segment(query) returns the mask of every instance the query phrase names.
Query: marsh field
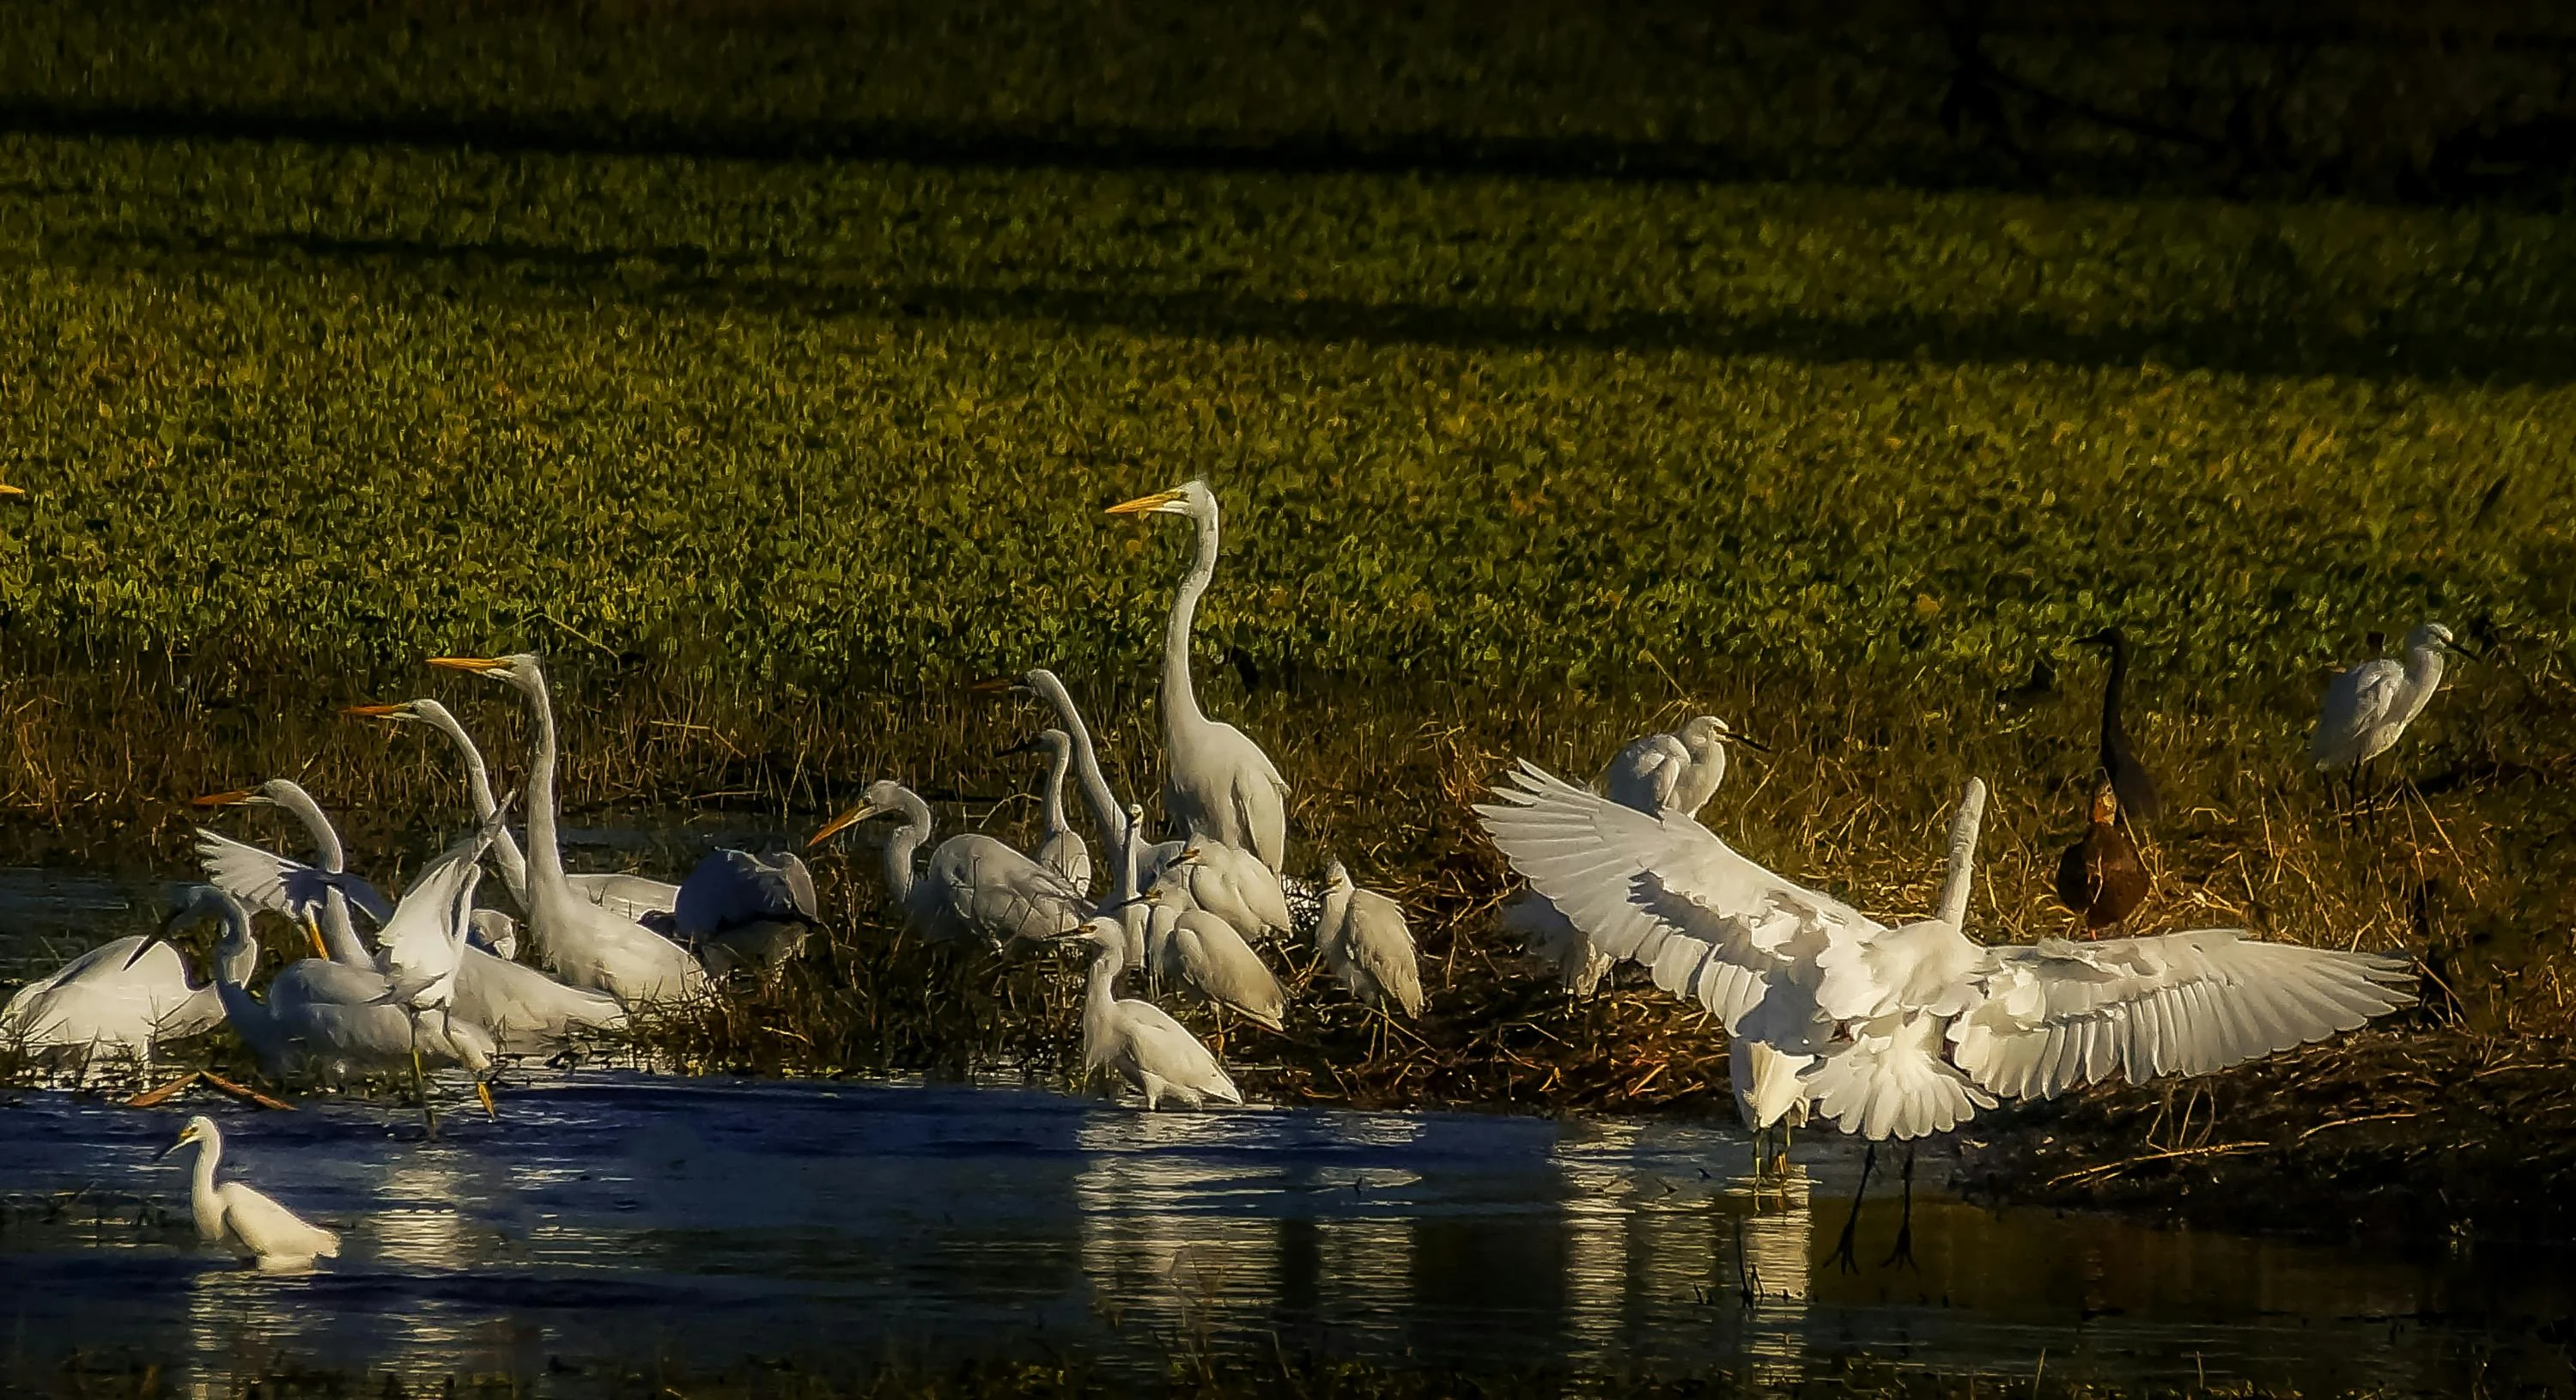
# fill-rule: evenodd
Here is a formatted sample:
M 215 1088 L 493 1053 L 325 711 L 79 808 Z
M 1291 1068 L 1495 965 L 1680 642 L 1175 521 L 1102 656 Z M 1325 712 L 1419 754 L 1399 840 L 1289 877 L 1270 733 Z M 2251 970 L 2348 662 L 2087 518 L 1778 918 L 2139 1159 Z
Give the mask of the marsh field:
M 2119 11 L 2070 27 L 2045 7 L 1871 12 L 1844 29 L 1666 5 L 1595 17 L 1535 5 L 1305 6 L 1232 17 L 1179 5 L 262 5 L 19 2 L 0 36 L 0 478 L 29 493 L 0 506 L 0 863 L 153 888 L 190 877 L 191 797 L 292 775 L 340 818 L 357 866 L 395 885 L 463 820 L 449 753 L 342 709 L 427 694 L 451 704 L 517 787 L 528 740 L 516 705 L 426 657 L 543 652 L 565 726 L 568 821 L 598 836 L 577 862 L 675 875 L 716 841 L 796 840 L 889 774 L 931 796 L 942 826 L 1027 838 L 1036 773 L 1003 751 L 1043 719 L 977 682 L 1050 666 L 1086 707 L 1120 791 L 1155 790 L 1155 664 L 1183 537 L 1103 508 L 1197 475 L 1225 499 L 1225 555 L 1196 627 L 1202 700 L 1261 740 L 1292 783 L 1292 868 L 1338 856 L 1407 909 L 1431 1011 L 1390 1035 L 1338 996 L 1299 1000 L 1287 1036 L 1237 1056 L 1247 1089 L 1293 1106 L 1715 1116 L 1731 1111 L 1722 1033 L 1649 985 L 1571 1001 L 1494 924 L 1515 883 L 1466 810 L 1516 757 L 1583 778 L 1631 735 L 1711 711 L 1760 738 L 1704 817 L 1750 856 L 1889 918 L 1931 907 L 1948 802 L 1971 774 L 1995 789 L 1972 920 L 1997 942 L 2063 932 L 2048 877 L 2083 821 L 2103 667 L 2075 638 L 2117 624 L 2139 645 L 2128 725 L 2166 793 L 2140 932 L 2239 925 L 2264 938 L 2412 953 L 2430 974 L 2425 1006 L 2373 1031 L 2216 1078 L 2213 1152 L 2158 1155 L 2155 1093 L 2114 1085 L 1995 1120 L 1954 1177 L 2000 1202 L 2118 1206 L 2141 1218 L 2439 1239 L 2565 1234 L 2576 1163 L 2576 948 L 2576 234 L 2536 75 L 2560 74 L 2576 32 L 2544 10 L 2484 10 L 2429 45 L 2375 10 L 2289 38 Z M 667 1070 L 792 1078 L 1064 1079 L 1075 1010 L 1054 969 L 937 960 L 893 936 L 871 844 L 848 841 L 815 861 L 831 931 L 779 985 L 640 1031 L 633 1056 Z M 2305 742 L 2325 678 L 2430 617 L 2475 647 L 2396 755 L 2397 797 L 2358 817 L 2318 781 Z M 69 951 L 13 929 L 0 991 Z M 1280 1364 L 1282 1388 L 1372 1385 Z

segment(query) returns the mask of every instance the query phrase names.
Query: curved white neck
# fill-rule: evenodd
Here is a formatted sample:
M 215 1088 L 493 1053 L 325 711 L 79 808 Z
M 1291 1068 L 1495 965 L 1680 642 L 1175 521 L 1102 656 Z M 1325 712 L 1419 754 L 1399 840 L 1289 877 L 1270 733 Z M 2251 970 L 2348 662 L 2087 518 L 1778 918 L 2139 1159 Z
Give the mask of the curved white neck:
M 1069 743 L 1052 747 L 1049 751 L 1050 761 L 1044 796 L 1046 830 L 1051 836 L 1069 831 L 1063 803 L 1063 792 L 1070 765 Z
M 1980 778 L 1970 778 L 1950 827 L 1948 863 L 1939 903 L 1938 917 L 1956 928 L 1963 928 L 1973 880 L 1974 855 L 1987 794 L 1986 786 Z
M 478 747 L 453 715 L 441 708 L 427 713 L 431 724 L 445 734 L 457 750 L 466 768 L 469 796 L 478 823 L 493 827 L 498 805 L 486 762 Z M 504 823 L 496 828 L 491 851 L 502 870 L 505 883 L 524 908 L 527 888 L 527 863 L 520 846 Z
M 1213 579 L 1218 557 L 1220 524 L 1216 509 L 1212 504 L 1208 516 L 1197 520 L 1196 552 L 1192 565 L 1182 578 L 1167 625 L 1161 712 L 1167 738 L 1181 726 L 1204 726 L 1207 722 L 1195 698 L 1190 669 L 1190 640 L 1198 601 Z
M 2438 644 L 2428 644 L 2411 650 L 2408 655 L 2405 671 L 2414 709 L 2419 710 L 2438 688 L 2446 668 L 2446 654 Z
M 1115 985 L 1124 968 L 1122 951 L 1113 944 L 1097 944 L 1089 970 L 1082 1021 L 1087 1061 L 1095 1068 L 1115 1025 Z
M 545 887 L 569 891 L 559 844 L 556 786 L 558 755 L 558 736 L 548 688 L 540 675 L 527 690 L 537 729 L 536 751 L 529 776 L 529 796 L 527 870 L 530 888 Z
M 216 1169 L 221 1153 L 220 1134 L 210 1133 L 198 1140 L 199 1150 L 192 1174 L 191 1205 L 195 1222 L 201 1238 L 212 1240 L 220 1237 L 222 1218 L 215 1192 Z
M 314 845 L 316 867 L 332 874 L 345 873 L 345 850 L 333 824 L 319 806 L 300 786 L 288 784 L 270 799 L 296 816 L 303 823 Z M 372 968 L 375 964 L 356 932 L 346 897 L 337 888 L 326 891 L 317 921 L 330 959 L 347 966 Z
M 909 897 L 915 882 L 913 855 L 933 834 L 933 818 L 927 804 L 908 790 L 902 790 L 897 805 L 906 818 L 904 825 L 889 838 L 884 853 L 885 880 L 891 901 L 899 905 Z
M 1084 796 L 1105 844 L 1113 846 L 1121 840 L 1123 825 L 1122 811 L 1101 770 L 1090 731 L 1059 679 L 1050 672 L 1033 672 L 1029 678 L 1053 706 L 1071 742 L 1074 767 L 1081 777 Z

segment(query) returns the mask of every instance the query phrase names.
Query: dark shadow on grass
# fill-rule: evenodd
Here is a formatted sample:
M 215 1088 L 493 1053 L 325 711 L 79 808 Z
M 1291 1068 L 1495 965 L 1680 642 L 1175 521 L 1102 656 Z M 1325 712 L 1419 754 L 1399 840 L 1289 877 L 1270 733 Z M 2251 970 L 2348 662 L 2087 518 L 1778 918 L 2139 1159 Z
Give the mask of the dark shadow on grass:
M 1740 317 L 1688 311 L 1579 311 L 1492 304 L 1439 304 L 1122 287 L 1105 278 L 1087 285 L 1019 286 L 885 282 L 847 264 L 722 258 L 690 246 L 589 251 L 525 242 L 461 243 L 280 233 L 198 240 L 126 234 L 58 240 L 46 249 L 45 263 L 116 265 L 176 261 L 200 270 L 257 270 L 306 261 L 387 270 L 424 280 L 430 290 L 548 296 L 587 305 L 598 299 L 820 319 L 1024 321 L 1225 339 L 1254 338 L 1485 350 L 1572 349 L 1778 357 L 1813 362 L 1912 360 L 1964 364 L 2044 363 L 2118 368 L 2152 362 L 2175 370 L 2544 385 L 2576 381 L 2576 326 L 2501 327 L 2477 337 L 2342 332 L 2318 319 L 2259 314 L 2080 332 L 2052 322 L 2008 316 Z

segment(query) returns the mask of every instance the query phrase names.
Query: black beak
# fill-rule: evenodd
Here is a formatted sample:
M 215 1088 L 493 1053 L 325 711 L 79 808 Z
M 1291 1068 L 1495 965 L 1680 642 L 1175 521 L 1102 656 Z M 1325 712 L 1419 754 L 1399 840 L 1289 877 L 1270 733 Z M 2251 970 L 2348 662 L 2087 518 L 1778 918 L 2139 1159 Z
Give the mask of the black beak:
M 992 757 L 1001 758 L 1035 751 L 1039 746 L 1038 740 L 1032 737 L 1006 748 L 995 751 Z
M 1753 751 L 1767 754 L 1773 751 L 1772 746 L 1742 734 L 1737 734 L 1733 736 L 1733 742 Z
M 189 1143 L 190 1139 L 182 1138 L 173 1141 L 151 1159 L 156 1163 L 164 1160 Z

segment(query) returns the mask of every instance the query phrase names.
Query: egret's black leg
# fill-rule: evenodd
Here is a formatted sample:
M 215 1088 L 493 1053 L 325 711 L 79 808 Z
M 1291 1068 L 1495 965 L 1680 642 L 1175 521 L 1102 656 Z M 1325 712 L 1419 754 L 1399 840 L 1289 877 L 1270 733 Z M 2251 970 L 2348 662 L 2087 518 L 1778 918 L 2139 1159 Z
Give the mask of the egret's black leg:
M 1863 1170 L 1852 1207 L 1835 1249 L 1830 1257 L 1843 1272 L 1858 1272 L 1854 1249 L 1857 1223 L 1871 1173 L 1874 1167 L 1875 1145 L 1873 1141 L 1865 1153 Z
M 1909 1268 L 1918 1268 L 1911 1251 L 1911 1189 L 1915 1163 L 1915 1147 L 1910 1142 L 1901 1174 L 1903 1185 L 1903 1207 L 1894 1247 L 1889 1255 L 1882 1263 L 1882 1267 L 1900 1262 Z

